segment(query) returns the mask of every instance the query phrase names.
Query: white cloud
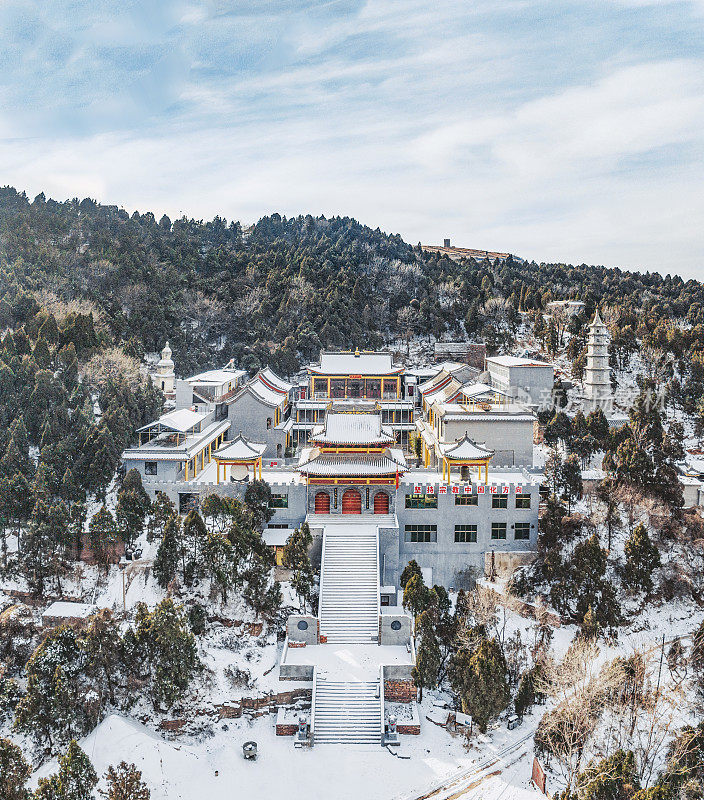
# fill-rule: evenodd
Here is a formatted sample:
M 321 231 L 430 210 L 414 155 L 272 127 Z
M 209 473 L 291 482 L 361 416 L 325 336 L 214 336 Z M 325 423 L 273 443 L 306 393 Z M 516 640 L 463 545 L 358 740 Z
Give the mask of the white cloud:
M 249 222 L 268 212 L 350 214 L 365 223 L 402 234 L 408 241 L 438 241 L 446 235 L 469 246 L 504 249 L 541 260 L 583 261 L 694 273 L 704 252 L 703 216 L 704 84 L 701 52 L 690 51 L 671 57 L 612 41 L 607 59 L 567 44 L 559 14 L 550 28 L 530 30 L 531 14 L 544 7 L 538 2 L 475 3 L 374 0 L 345 15 L 336 14 L 334 4 L 275 14 L 270 5 L 261 14 L 248 5 L 207 12 L 207 6 L 178 4 L 162 19 L 134 34 L 140 16 L 105 20 L 91 16 L 57 57 L 56 87 L 43 87 L 31 69 L 21 107 L 19 77 L 0 76 L 0 169 L 4 182 L 61 198 L 86 195 L 134 209 L 204 218 L 219 214 Z M 35 65 L 45 56 L 47 38 L 21 51 Z M 100 50 L 112 36 L 126 48 L 123 74 L 121 55 Z M 85 82 L 98 51 L 94 90 Z M 83 124 L 71 129 L 73 108 Z

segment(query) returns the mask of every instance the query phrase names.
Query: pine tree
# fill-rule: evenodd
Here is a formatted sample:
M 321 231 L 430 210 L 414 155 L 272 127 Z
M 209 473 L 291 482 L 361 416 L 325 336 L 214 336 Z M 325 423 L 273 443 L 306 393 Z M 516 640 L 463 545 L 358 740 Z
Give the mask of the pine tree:
M 121 644 L 119 630 L 111 611 L 107 609 L 102 609 L 92 617 L 82 642 L 83 651 L 86 658 L 85 670 L 93 685 L 102 697 L 106 690 L 111 704 L 115 706 L 115 677 L 120 667 L 120 652 Z
M 237 584 L 237 572 L 233 546 L 226 536 L 220 534 L 208 533 L 203 552 L 203 567 L 213 582 L 214 586 L 219 589 L 223 604 L 227 601 L 229 590 Z
M 0 737 L 0 797 L 4 800 L 30 800 L 30 792 L 25 787 L 31 773 L 31 767 L 24 757 L 19 747 L 8 739 Z
M 147 530 L 147 538 L 150 543 L 156 540 L 161 540 L 164 536 L 166 524 L 170 518 L 177 516 L 176 508 L 174 504 L 164 492 L 157 492 L 154 502 L 151 505 L 151 516 L 148 523 Z
M 422 575 L 414 574 L 407 580 L 403 595 L 403 607 L 411 612 L 415 618 L 424 611 L 428 609 L 433 601 L 434 597 L 431 591 L 424 583 Z
M 201 574 L 203 563 L 203 552 L 207 544 L 209 534 L 202 518 L 196 509 L 192 509 L 185 518 L 182 529 L 182 537 L 181 560 L 182 576 L 184 584 L 189 585 Z
M 142 652 L 146 654 L 151 676 L 150 691 L 155 707 L 163 707 L 170 708 L 188 687 L 193 676 L 200 665 L 194 637 L 188 627 L 186 619 L 181 610 L 176 607 L 171 599 L 165 599 L 151 612 L 143 608 L 139 608 L 136 636 Z
M 134 468 L 128 471 L 123 481 L 118 497 L 118 501 L 116 509 L 116 517 L 120 532 L 125 542 L 131 543 L 142 534 L 146 517 L 149 512 L 151 505 L 149 498 L 143 487 L 140 473 Z
M 505 708 L 510 698 L 510 693 L 506 677 L 506 663 L 497 640 L 484 638 L 474 650 L 460 649 L 453 657 L 450 669 L 450 681 L 461 700 L 463 712 L 470 714 L 481 732 L 485 732 L 489 721 Z
M 433 689 L 437 687 L 442 659 L 439 643 L 436 633 L 437 609 L 431 608 L 421 613 L 416 622 L 416 663 L 412 670 L 412 678 L 420 690 L 420 699 L 422 702 L 422 692 L 423 688 Z
M 658 549 L 652 542 L 644 525 L 640 523 L 633 531 L 626 542 L 624 550 L 626 558 L 624 573 L 625 582 L 629 589 L 643 592 L 648 596 L 653 590 L 652 574 L 660 565 L 660 557 Z
M 118 537 L 118 529 L 112 514 L 104 504 L 99 511 L 93 516 L 89 524 L 89 537 L 93 555 L 98 565 L 107 570 L 111 549 Z
M 403 570 L 400 577 L 400 585 L 404 590 L 409 579 L 414 575 L 418 575 L 422 577 L 422 571 L 418 564 L 415 560 L 411 560 Z
M 66 547 L 68 543 L 69 515 L 66 505 L 62 502 L 51 502 L 39 497 L 35 505 L 28 528 L 23 538 L 22 553 L 22 561 L 29 585 L 40 595 L 44 594 L 47 581 L 52 577 L 60 590 L 60 578 L 67 572 Z
M 142 779 L 142 772 L 133 764 L 128 764 L 123 760 L 117 767 L 110 766 L 105 775 L 106 789 L 99 789 L 99 793 L 104 800 L 150 800 L 150 791 Z
M 164 535 L 156 555 L 153 568 L 154 574 L 159 584 L 163 589 L 167 588 L 175 576 L 180 563 L 182 546 L 181 539 L 181 530 L 180 519 L 176 516 L 172 516 L 167 521 L 164 530 Z
M 88 757 L 76 742 L 72 739 L 66 752 L 59 760 L 59 769 L 57 773 L 48 778 L 39 779 L 35 800 L 93 800 L 93 791 L 98 781 L 97 775 Z
M 292 570 L 291 584 L 298 595 L 303 609 L 305 609 L 305 604 L 310 601 L 315 578 L 308 552 L 312 544 L 312 537 L 308 524 L 305 522 L 289 536 L 284 548 L 282 564 L 285 568 Z
M 571 513 L 572 502 L 580 497 L 582 493 L 582 481 L 580 460 L 576 454 L 570 454 L 561 466 L 559 479 L 562 492 L 562 497 L 567 500 L 568 506 L 568 513 Z

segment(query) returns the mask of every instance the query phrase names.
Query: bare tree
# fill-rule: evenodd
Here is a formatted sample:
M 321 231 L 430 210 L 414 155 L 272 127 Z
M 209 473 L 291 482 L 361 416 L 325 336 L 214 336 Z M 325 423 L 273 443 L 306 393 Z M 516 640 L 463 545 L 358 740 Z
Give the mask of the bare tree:
M 558 762 L 569 788 L 573 789 L 585 758 L 598 727 L 606 703 L 623 682 L 623 665 L 616 661 L 610 662 L 598 670 L 597 659 L 600 650 L 593 640 L 579 638 L 574 641 L 559 664 L 549 657 L 545 659 L 542 670 L 536 681 L 536 690 L 551 699 L 555 706 L 543 716 L 535 736 L 536 746 Z

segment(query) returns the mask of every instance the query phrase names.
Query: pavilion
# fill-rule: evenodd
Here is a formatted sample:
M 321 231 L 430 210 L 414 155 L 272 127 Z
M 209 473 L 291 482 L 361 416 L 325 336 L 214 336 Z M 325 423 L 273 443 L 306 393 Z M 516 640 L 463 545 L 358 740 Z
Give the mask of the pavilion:
M 451 482 L 451 471 L 453 466 L 463 468 L 477 467 L 478 481 L 482 481 L 482 466 L 484 470 L 484 484 L 488 483 L 488 467 L 494 452 L 478 445 L 465 434 L 463 438 L 452 444 L 441 445 L 442 461 L 442 471 L 443 481 Z
M 254 479 L 262 480 L 262 457 L 266 449 L 266 443 L 251 442 L 240 434 L 234 440 L 224 443 L 220 449 L 213 453 L 213 458 L 216 462 L 217 484 L 220 485 L 221 466 L 223 470 L 223 479 L 226 479 L 228 467 L 245 467 L 248 476 L 251 467 Z

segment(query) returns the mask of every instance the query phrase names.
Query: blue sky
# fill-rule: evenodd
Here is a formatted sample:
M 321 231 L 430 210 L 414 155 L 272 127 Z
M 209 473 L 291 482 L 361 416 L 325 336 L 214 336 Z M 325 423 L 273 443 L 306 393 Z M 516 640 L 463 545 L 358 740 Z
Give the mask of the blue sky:
M 2 0 L 0 14 L 0 182 L 58 198 L 89 196 L 134 210 L 209 218 L 217 214 L 251 223 L 267 212 L 346 214 L 415 242 L 439 243 L 446 236 L 465 246 L 511 251 L 532 259 L 595 263 L 679 273 L 704 279 L 704 0 L 546 0 L 390 0 L 326 2 L 156 2 L 44 0 L 40 3 Z

